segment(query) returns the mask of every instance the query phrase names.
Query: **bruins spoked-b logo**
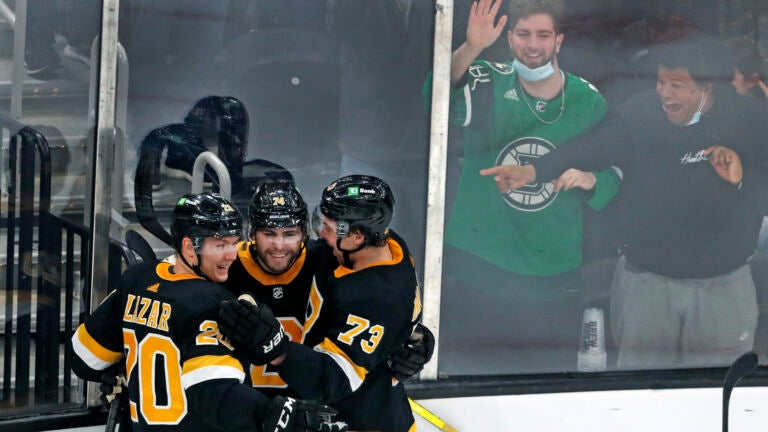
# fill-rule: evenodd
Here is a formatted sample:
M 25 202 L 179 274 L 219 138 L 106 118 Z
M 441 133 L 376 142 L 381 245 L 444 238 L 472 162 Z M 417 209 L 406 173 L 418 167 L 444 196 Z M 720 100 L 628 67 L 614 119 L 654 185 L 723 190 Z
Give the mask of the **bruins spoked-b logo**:
M 522 137 L 506 145 L 497 158 L 496 165 L 526 165 L 555 149 L 554 145 L 548 141 L 535 137 Z M 534 183 L 503 194 L 505 201 L 514 208 L 523 211 L 539 211 L 552 203 L 557 196 L 552 183 Z

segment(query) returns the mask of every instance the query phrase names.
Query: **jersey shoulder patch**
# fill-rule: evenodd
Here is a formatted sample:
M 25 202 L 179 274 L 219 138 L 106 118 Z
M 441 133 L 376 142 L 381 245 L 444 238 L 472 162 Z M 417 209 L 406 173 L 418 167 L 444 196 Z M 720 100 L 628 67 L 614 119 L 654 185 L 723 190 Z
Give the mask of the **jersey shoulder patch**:
M 480 60 L 474 64 L 484 65 L 483 66 L 497 73 L 501 74 L 506 75 L 510 74 L 514 72 L 514 69 L 511 62 L 496 62 L 484 61 Z
M 596 86 L 595 86 L 590 82 L 583 78 L 579 76 L 568 74 L 574 77 L 591 90 L 597 93 L 599 93 L 599 91 Z

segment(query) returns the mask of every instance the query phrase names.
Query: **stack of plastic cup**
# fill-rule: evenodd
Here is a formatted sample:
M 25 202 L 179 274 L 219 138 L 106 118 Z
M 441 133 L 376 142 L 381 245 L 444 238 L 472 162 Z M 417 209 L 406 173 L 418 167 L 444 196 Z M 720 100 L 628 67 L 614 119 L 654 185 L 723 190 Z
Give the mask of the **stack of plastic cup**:
M 607 356 L 605 346 L 604 323 L 604 315 L 602 309 L 591 307 L 584 310 L 582 327 L 580 348 L 577 355 L 577 370 L 581 372 L 598 372 L 606 370 Z

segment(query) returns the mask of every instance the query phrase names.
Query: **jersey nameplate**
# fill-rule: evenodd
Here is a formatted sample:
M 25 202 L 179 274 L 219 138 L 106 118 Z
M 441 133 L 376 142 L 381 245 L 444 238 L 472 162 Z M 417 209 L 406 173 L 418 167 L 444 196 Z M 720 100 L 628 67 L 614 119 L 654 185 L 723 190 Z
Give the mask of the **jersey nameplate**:
M 172 307 L 170 304 L 135 295 L 129 294 L 127 300 L 123 318 L 123 321 L 147 326 L 162 331 L 168 331 L 168 324 L 172 311 Z

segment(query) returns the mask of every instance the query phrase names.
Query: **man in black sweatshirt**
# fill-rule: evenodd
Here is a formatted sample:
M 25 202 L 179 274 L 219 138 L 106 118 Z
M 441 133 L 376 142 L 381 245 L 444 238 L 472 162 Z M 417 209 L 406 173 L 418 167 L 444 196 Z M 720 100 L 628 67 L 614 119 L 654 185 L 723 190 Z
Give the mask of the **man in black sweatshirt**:
M 695 35 L 659 48 L 656 92 L 639 93 L 616 110 L 593 133 L 524 167 L 500 166 L 493 172 L 498 189 L 506 191 L 538 180 L 556 179 L 567 167 L 588 170 L 614 165 L 624 170 L 622 225 L 626 244 L 624 255 L 617 264 L 611 291 L 611 328 L 619 347 L 618 366 L 622 368 L 669 368 L 725 365 L 752 348 L 758 315 L 755 288 L 748 264 L 768 201 L 768 146 L 763 141 L 768 135 L 768 111 L 761 103 L 736 94 L 729 82 L 733 70 L 725 46 L 704 35 Z M 571 186 L 556 183 L 556 190 Z

